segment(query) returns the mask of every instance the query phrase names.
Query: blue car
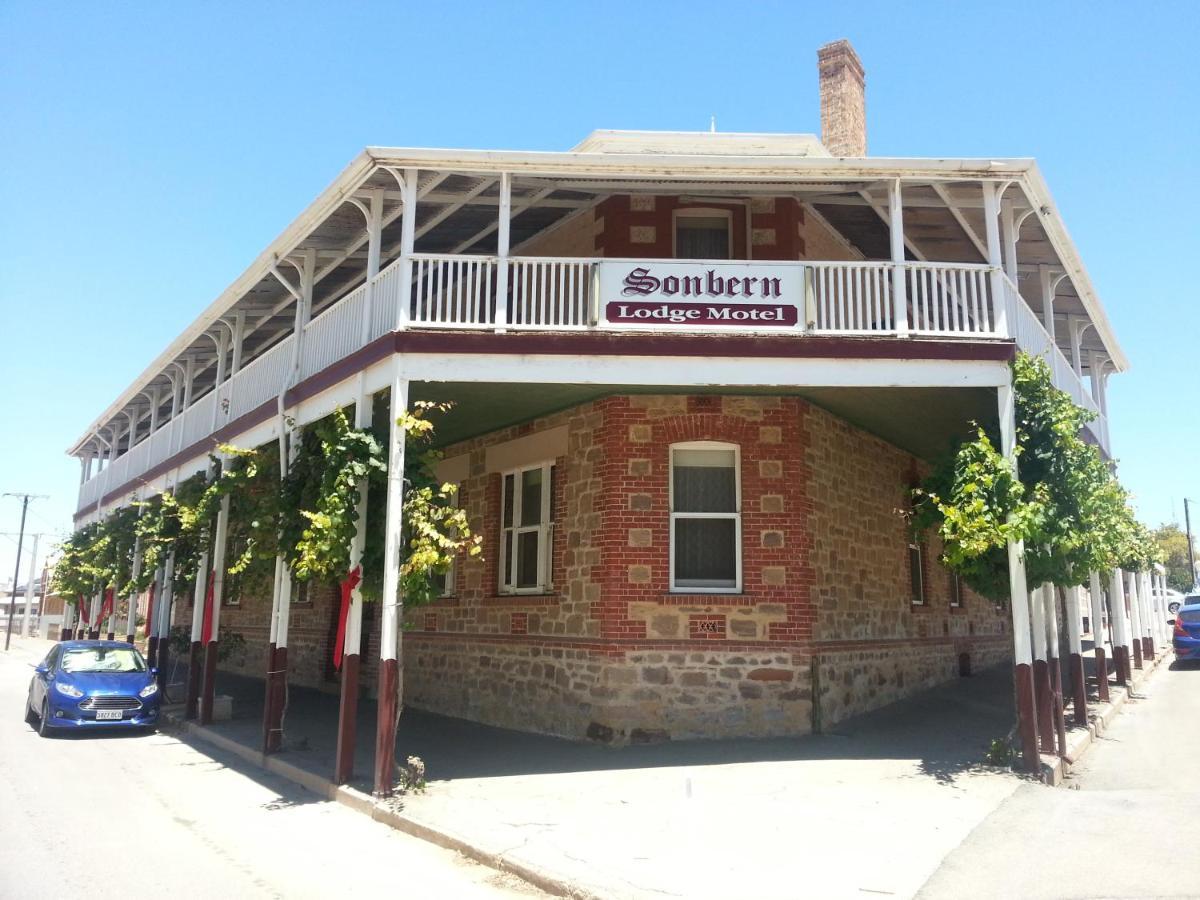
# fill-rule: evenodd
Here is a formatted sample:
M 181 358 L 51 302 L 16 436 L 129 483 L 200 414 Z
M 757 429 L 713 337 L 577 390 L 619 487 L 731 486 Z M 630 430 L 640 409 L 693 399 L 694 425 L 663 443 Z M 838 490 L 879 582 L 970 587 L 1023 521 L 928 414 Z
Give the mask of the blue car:
M 80 729 L 109 728 L 154 730 L 159 718 L 160 694 L 155 679 L 156 671 L 148 666 L 139 651 L 128 643 L 113 641 L 83 640 L 58 643 L 35 668 L 29 689 L 25 718 L 44 738 L 55 732 Z
M 1186 596 L 1176 614 L 1173 635 L 1173 643 L 1177 661 L 1200 661 L 1200 594 L 1193 593 Z

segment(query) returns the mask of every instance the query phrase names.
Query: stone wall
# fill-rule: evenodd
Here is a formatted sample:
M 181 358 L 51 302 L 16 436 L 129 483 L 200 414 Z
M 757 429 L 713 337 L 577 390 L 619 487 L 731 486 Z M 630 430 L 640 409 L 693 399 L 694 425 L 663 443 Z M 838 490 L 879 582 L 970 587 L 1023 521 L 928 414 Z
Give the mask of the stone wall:
M 963 586 L 961 607 L 951 607 L 951 574 L 937 562 L 938 544 L 923 547 L 924 604 L 915 604 L 912 599 L 908 525 L 902 514 L 909 508 L 909 488 L 924 473 L 917 460 L 883 441 L 814 406 L 808 417 L 807 465 L 812 503 L 812 566 L 815 576 L 813 599 L 817 613 L 814 650 L 819 660 L 819 691 L 822 723 L 828 724 L 878 707 L 958 675 L 960 655 L 967 654 L 974 670 L 1012 658 L 1007 613 Z

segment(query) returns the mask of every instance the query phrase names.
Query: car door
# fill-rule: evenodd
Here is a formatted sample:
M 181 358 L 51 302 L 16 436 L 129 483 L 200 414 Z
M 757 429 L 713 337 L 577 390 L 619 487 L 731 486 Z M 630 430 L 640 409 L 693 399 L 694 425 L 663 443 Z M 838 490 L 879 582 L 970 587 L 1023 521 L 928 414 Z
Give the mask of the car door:
M 35 710 L 39 708 L 49 689 L 49 684 L 56 672 L 61 652 L 61 647 L 57 646 L 50 651 L 42 662 L 43 670 L 35 673 L 32 684 L 31 697 L 31 705 Z

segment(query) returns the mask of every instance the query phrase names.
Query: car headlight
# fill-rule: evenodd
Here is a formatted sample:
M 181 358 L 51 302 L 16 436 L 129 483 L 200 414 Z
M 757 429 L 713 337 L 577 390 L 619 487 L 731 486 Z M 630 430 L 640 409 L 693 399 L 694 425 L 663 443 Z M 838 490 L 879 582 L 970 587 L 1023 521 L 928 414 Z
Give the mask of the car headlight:
M 78 699 L 83 696 L 83 692 L 69 683 L 56 681 L 55 686 L 57 691 L 65 696 Z
M 144 687 L 139 693 L 140 698 L 147 698 L 152 696 L 158 692 L 158 686 L 155 682 L 151 682 Z

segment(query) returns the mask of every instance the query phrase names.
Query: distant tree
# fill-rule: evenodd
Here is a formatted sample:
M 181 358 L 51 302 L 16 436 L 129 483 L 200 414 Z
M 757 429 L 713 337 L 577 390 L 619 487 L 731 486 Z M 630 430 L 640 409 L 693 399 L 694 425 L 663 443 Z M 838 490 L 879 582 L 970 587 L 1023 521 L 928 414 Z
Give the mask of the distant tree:
M 1193 587 L 1194 579 L 1190 566 L 1186 534 L 1174 523 L 1165 523 L 1152 532 L 1153 539 L 1166 557 L 1164 565 L 1167 571 L 1167 581 L 1168 587 L 1187 592 Z

